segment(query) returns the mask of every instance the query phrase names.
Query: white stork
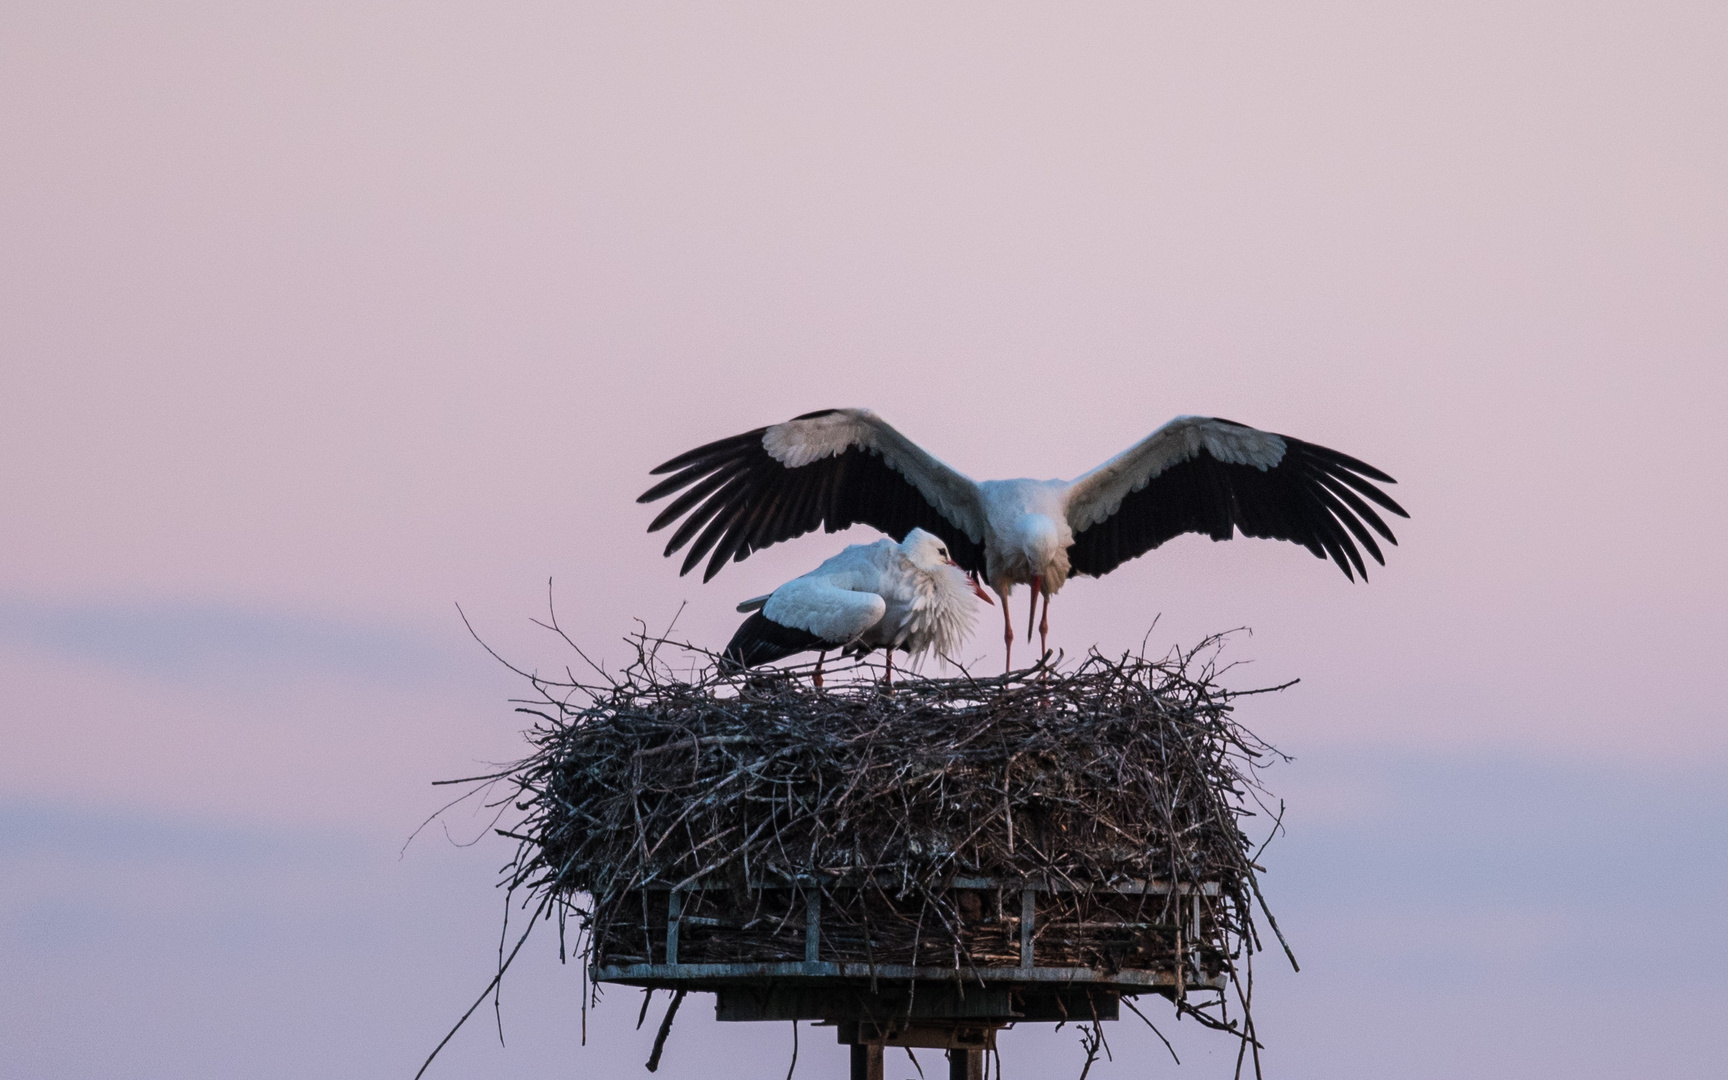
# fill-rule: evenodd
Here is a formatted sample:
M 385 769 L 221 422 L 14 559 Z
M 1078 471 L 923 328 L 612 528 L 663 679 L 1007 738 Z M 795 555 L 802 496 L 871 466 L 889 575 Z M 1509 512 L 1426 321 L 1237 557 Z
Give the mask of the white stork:
M 744 669 L 810 650 L 820 650 L 813 682 L 821 687 L 821 654 L 830 649 L 887 650 L 887 678 L 891 683 L 893 650 L 898 648 L 915 658 L 930 650 L 951 657 L 972 626 L 971 592 L 990 603 L 988 595 L 951 559 L 946 545 L 938 536 L 914 527 L 900 544 L 888 539 L 848 547 L 812 571 L 780 586 L 773 593 L 742 602 L 737 610 L 754 613 L 738 628 L 722 656 Z
M 976 482 L 934 458 L 867 409 L 818 411 L 698 447 L 657 467 L 652 474 L 673 473 L 638 498 L 643 503 L 680 493 L 648 526 L 652 533 L 683 517 L 664 551 L 669 556 L 690 543 L 681 574 L 712 553 L 703 580 L 760 548 L 822 527 L 831 532 L 863 522 L 896 536 L 918 526 L 942 538 L 960 568 L 982 574 L 1002 599 L 1010 667 L 1013 629 L 1006 602 L 1014 584 L 1031 584 L 1033 612 L 1044 596 L 1043 643 L 1047 652 L 1048 600 L 1072 574 L 1099 576 L 1183 533 L 1198 532 L 1225 541 L 1235 534 L 1292 541 L 1333 560 L 1349 579 L 1368 576 L 1357 542 L 1382 566 L 1385 561 L 1373 533 L 1395 544 L 1393 533 L 1369 503 L 1405 518 L 1407 513 L 1371 481 L 1392 484 L 1392 477 L 1358 460 L 1321 446 L 1217 418 L 1179 416 L 1113 459 L 1073 481 L 1022 479 Z

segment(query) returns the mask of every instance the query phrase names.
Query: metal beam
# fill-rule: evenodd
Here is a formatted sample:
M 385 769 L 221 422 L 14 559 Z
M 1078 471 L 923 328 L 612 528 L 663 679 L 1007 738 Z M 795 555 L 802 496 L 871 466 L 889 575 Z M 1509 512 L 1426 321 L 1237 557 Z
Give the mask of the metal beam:
M 829 961 L 812 964 L 805 962 L 747 962 L 743 963 L 654 965 L 650 964 L 609 965 L 598 968 L 593 975 L 598 981 L 641 984 L 666 985 L 683 982 L 720 984 L 764 979 L 841 978 L 867 982 L 874 979 L 955 982 L 957 977 L 967 982 L 998 983 L 1085 984 L 1139 990 L 1175 986 L 1173 972 L 1130 969 L 1108 972 L 1081 967 L 926 967 Z M 1204 983 L 1187 983 L 1197 988 L 1221 989 L 1227 986 L 1227 974 L 1220 972 Z

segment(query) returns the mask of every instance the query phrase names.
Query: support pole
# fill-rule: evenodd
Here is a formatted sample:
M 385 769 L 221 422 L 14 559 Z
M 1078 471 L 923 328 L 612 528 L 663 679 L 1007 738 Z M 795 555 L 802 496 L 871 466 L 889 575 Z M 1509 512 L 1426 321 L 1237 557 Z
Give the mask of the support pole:
M 850 1047 L 851 1055 L 851 1063 L 850 1076 L 851 1080 L 884 1080 L 884 1053 L 882 1044 L 854 1044 Z
M 982 1080 L 983 1058 L 983 1050 L 955 1049 L 947 1050 L 949 1065 L 949 1080 Z

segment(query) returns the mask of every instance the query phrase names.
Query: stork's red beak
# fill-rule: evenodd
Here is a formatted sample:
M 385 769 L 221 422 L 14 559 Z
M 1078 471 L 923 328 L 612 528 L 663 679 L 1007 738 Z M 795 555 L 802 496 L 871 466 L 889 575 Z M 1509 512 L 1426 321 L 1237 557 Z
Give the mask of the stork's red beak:
M 968 579 L 973 591 L 977 596 L 989 605 L 994 606 L 994 601 L 988 593 L 982 587 L 976 573 L 968 574 Z

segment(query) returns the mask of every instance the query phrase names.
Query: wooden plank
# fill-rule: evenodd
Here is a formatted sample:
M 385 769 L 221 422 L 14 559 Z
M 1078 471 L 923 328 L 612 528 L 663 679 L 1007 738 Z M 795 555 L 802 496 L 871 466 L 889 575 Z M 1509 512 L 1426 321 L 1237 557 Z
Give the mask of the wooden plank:
M 805 962 L 812 965 L 819 963 L 821 899 L 821 891 L 813 890 L 806 894 Z
M 1034 969 L 1033 947 L 1036 891 L 1028 888 L 1022 891 L 1021 902 L 1020 937 L 1020 965 L 1022 969 Z
M 665 960 L 668 965 L 678 964 L 679 932 L 681 920 L 682 892 L 674 891 L 668 895 L 668 919 L 665 950 Z
M 1016 987 L 1004 986 L 960 988 L 950 984 L 924 984 L 913 994 L 906 983 L 880 987 L 874 992 L 862 984 L 803 978 L 795 983 L 767 982 L 722 986 L 716 989 L 715 1017 L 722 1022 L 812 1020 L 832 1022 L 863 1017 L 923 1022 L 946 1021 L 1011 1020 L 1023 1013 L 1015 1004 Z M 1077 998 L 1070 1006 L 1085 1015 L 1086 1006 Z M 1086 994 L 1085 989 L 1068 993 Z

